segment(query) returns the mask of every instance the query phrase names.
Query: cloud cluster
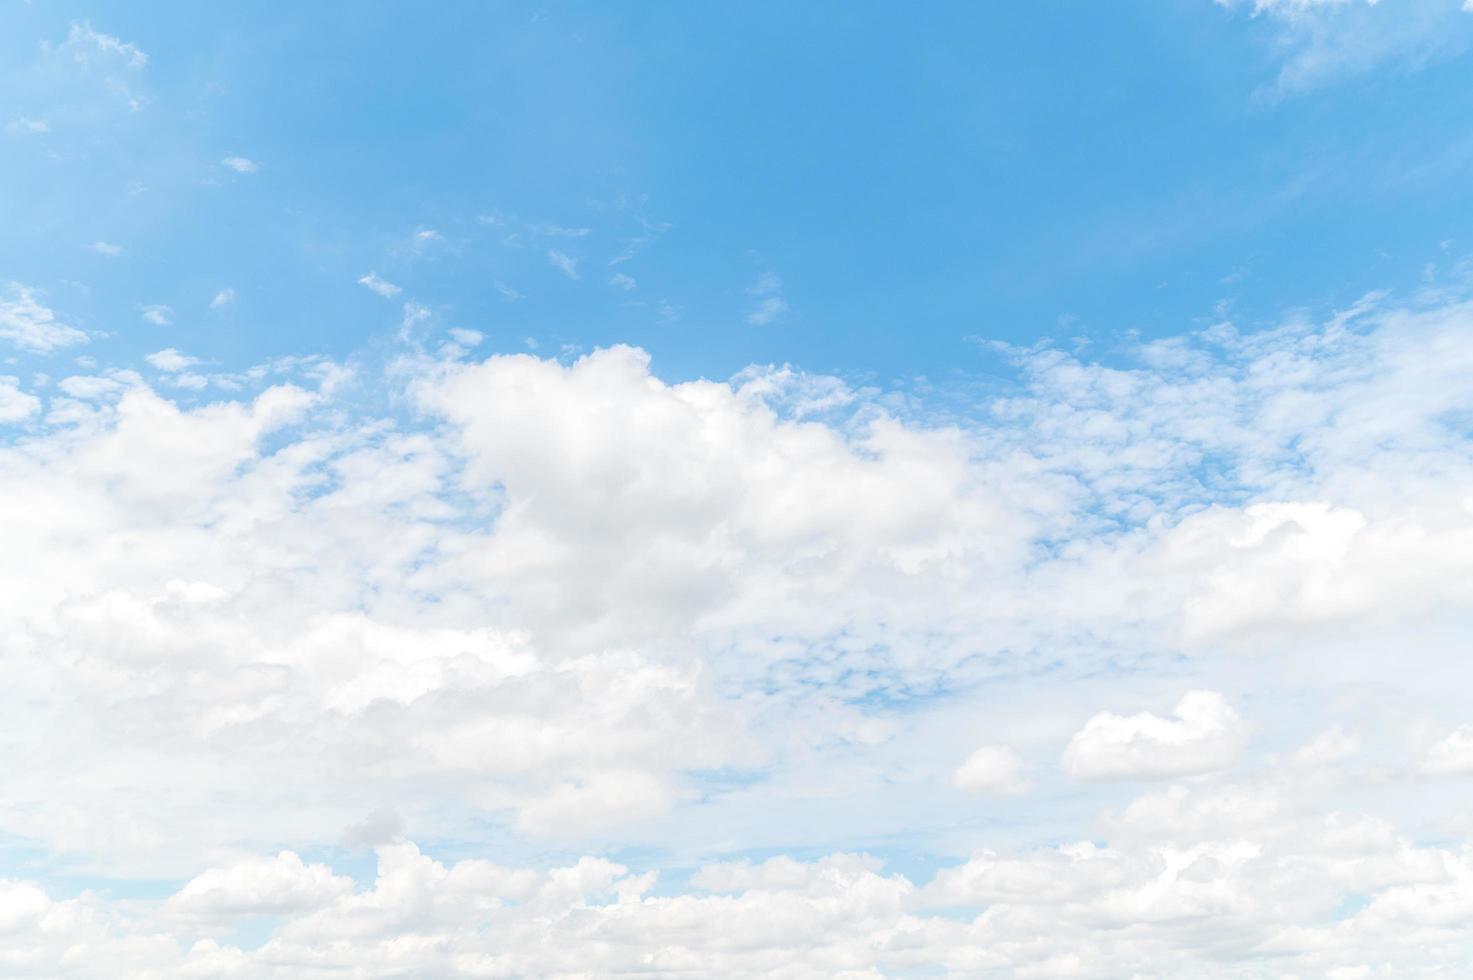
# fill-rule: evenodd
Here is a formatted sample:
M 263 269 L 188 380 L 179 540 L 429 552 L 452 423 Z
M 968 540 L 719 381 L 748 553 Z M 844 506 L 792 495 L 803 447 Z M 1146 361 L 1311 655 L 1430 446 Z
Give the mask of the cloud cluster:
M 1245 334 L 1228 324 L 1142 346 L 1111 365 L 1048 349 L 1004 350 L 1020 371 L 1013 390 L 944 414 L 916 392 L 873 392 L 779 368 L 754 368 L 729 381 L 662 381 L 642 350 L 615 346 L 572 360 L 468 352 L 472 330 L 432 355 L 405 352 L 382 370 L 298 362 L 228 377 L 171 348 L 147 356 L 158 371 L 196 374 L 211 395 L 169 399 L 123 368 L 43 382 L 0 378 L 0 409 L 13 423 L 0 457 L 0 642 L 8 657 L 0 830 L 66 874 L 178 878 L 174 896 L 154 902 L 59 896 L 46 881 L 6 885 L 0 961 L 34 973 L 218 975 L 572 975 L 615 971 L 812 976 L 947 969 L 959 974 L 1323 975 L 1388 961 L 1413 971 L 1449 960 L 1470 867 L 1457 805 L 1469 754 L 1459 648 L 1469 629 L 1473 579 L 1472 310 L 1446 298 L 1394 306 L 1374 297 L 1328 320 Z M 951 857 L 934 876 L 900 875 L 849 851 L 882 851 L 896 841 Z M 16 337 L 71 329 L 19 286 L 10 293 Z M 364 843 L 381 845 L 376 883 L 357 883 L 335 860 Z M 400 839 L 475 843 L 442 865 Z M 266 943 L 241 945 L 232 922 L 269 917 Z M 1132 800 L 1118 782 L 1164 782 Z

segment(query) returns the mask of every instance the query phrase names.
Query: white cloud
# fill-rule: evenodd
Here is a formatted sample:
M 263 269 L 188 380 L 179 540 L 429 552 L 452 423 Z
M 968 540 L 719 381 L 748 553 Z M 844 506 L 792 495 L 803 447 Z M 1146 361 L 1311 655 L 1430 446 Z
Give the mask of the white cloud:
M 240 156 L 227 156 L 220 161 L 221 165 L 237 173 L 245 174 L 256 173 L 259 169 L 259 164 L 251 159 Z
M 1464 725 L 1457 728 L 1430 748 L 1421 767 L 1422 771 L 1430 775 L 1448 775 L 1473 773 L 1473 725 Z
M 284 851 L 272 859 L 249 858 L 224 868 L 211 869 L 193 878 L 168 901 L 169 909 L 192 915 L 223 917 L 266 914 L 275 915 L 311 910 L 329 905 L 351 893 L 353 889 L 352 879 L 335 875 L 323 864 L 305 865 L 294 852 Z
M 72 22 L 65 46 L 81 61 L 96 53 L 119 58 L 128 69 L 137 71 L 148 64 L 148 55 L 133 44 L 93 29 L 88 21 Z
M 788 311 L 788 305 L 781 295 L 782 282 L 775 273 L 769 271 L 761 274 L 747 290 L 747 294 L 756 298 L 756 305 L 745 317 L 747 323 L 755 325 L 765 325 L 783 316 Z
M 239 372 L 230 400 L 163 397 L 136 374 L 96 366 L 59 382 L 0 453 L 0 639 L 8 652 L 0 833 L 76 875 L 188 879 L 187 898 L 117 900 L 16 881 L 0 884 L 0 958 L 41 975 L 551 975 L 580 973 L 1084 975 L 1325 976 L 1370 965 L 1403 976 L 1446 974 L 1473 904 L 1460 780 L 1416 779 L 1429 738 L 1465 721 L 1473 546 L 1473 350 L 1468 307 L 1424 303 L 1244 335 L 1226 325 L 1149 345 L 1108 367 L 1056 350 L 1005 351 L 1021 372 L 1017 386 L 963 412 L 937 410 L 919 388 L 881 392 L 784 368 L 751 368 L 729 381 L 664 382 L 643 351 L 620 347 L 562 359 L 403 347 L 384 373 L 305 361 Z M 1086 778 L 1191 778 L 1133 798 L 1036 766 L 1029 799 L 977 801 L 946 784 L 981 715 L 1026 757 L 1064 750 L 1065 768 Z M 931 877 L 890 874 L 877 859 L 840 852 L 874 840 L 914 853 L 971 853 Z M 953 776 L 963 788 L 1005 793 L 1024 772 L 1009 750 L 992 747 Z M 326 860 L 338 843 L 381 842 L 377 880 L 353 887 Z M 264 915 L 265 942 L 234 946 L 233 917 Z M 433 861 L 402 837 L 453 842 L 459 863 Z M 1199 691 L 1160 716 L 1162 689 Z M 701 868 L 657 887 L 649 871 Z M 1120 704 L 1155 705 L 1150 713 L 1094 714 Z M 640 868 L 614 866 L 607 854 L 639 854 Z M 1347 732 L 1385 752 L 1356 754 Z
M 392 299 L 401 293 L 402 289 L 398 286 L 381 278 L 375 272 L 370 272 L 359 278 L 357 282 L 373 292 L 385 298 Z
M 1233 764 L 1246 742 L 1246 726 L 1219 692 L 1195 691 L 1185 694 L 1173 709 L 1171 719 L 1144 712 L 1124 717 L 1104 711 L 1094 716 L 1070 740 L 1062 759 L 1065 770 L 1076 777 L 1093 780 L 1159 779 L 1223 769 Z
M 493 281 L 493 286 L 505 301 L 514 302 L 522 298 L 521 294 L 515 289 L 498 279 Z
M 535 223 L 528 226 L 528 230 L 536 235 L 547 237 L 582 238 L 591 234 L 591 229 L 584 227 L 569 227 L 548 223 Z
M 41 404 L 39 398 L 19 389 L 19 379 L 12 376 L 0 376 L 0 423 L 12 423 L 24 420 L 39 412 Z
M 0 339 L 22 349 L 37 353 L 47 353 L 88 342 L 88 334 L 57 320 L 53 311 L 40 303 L 33 290 L 18 283 L 10 283 L 0 300 Z
M 580 278 L 577 268 L 577 260 L 556 249 L 548 249 L 547 254 L 548 261 L 557 269 L 569 278 L 574 279 Z
M 173 311 L 170 306 L 162 304 L 151 304 L 143 307 L 141 315 L 145 321 L 155 326 L 167 326 L 172 324 Z
M 1381 3 L 1377 0 L 1213 0 L 1227 10 L 1246 10 L 1253 18 L 1261 18 L 1274 34 L 1272 43 L 1281 65 L 1278 76 L 1265 93 L 1278 98 L 1364 74 L 1394 60 L 1410 71 L 1465 51 L 1471 29 L 1464 16 L 1470 8 L 1465 4 L 1461 9 L 1451 0 L 1403 0 L 1397 3 Z
M 1011 748 L 1000 746 L 983 746 L 975 751 L 952 776 L 952 784 L 958 788 L 977 794 L 1017 795 L 1025 792 L 1030 788 L 1030 784 L 1023 774 L 1024 766 L 1023 760 Z
M 152 366 L 160 370 L 170 372 L 177 372 L 182 371 L 198 362 L 197 358 L 184 355 L 174 348 L 169 348 L 147 355 L 144 359 Z
M 123 250 L 121 246 L 103 241 L 97 241 L 88 246 L 91 250 L 99 254 L 111 257 L 116 257 L 122 254 Z
M 232 288 L 226 288 L 216 292 L 211 300 L 209 305 L 211 309 L 219 309 L 230 305 L 234 303 L 236 299 L 236 291 Z
M 609 277 L 608 283 L 616 288 L 628 291 L 633 290 L 637 288 L 637 281 L 630 275 L 623 273 L 615 273 Z
M 34 119 L 23 116 L 19 116 L 6 124 L 6 131 L 8 135 L 32 135 L 49 133 L 50 128 L 46 121 L 39 119 Z
M 1318 766 L 1331 765 L 1342 762 L 1354 756 L 1360 749 L 1360 741 L 1337 726 L 1333 726 L 1299 748 L 1294 754 L 1293 758 L 1296 763 L 1306 766 Z
M 480 331 L 464 328 L 451 328 L 448 332 L 456 343 L 468 348 L 480 345 L 484 340 L 484 336 Z

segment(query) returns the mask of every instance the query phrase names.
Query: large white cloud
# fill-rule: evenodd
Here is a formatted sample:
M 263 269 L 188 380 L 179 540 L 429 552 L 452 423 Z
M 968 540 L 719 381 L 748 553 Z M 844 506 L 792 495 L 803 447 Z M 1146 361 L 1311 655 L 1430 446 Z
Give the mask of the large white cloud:
M 0 455 L 0 638 L 7 660 L 0 825 L 17 861 L 42 853 L 48 874 L 14 874 L 0 907 L 0 962 L 14 974 L 139 975 L 549 975 L 662 969 L 720 975 L 866 976 L 939 967 L 970 975 L 1151 970 L 1169 975 L 1314 975 L 1388 962 L 1413 972 L 1448 960 L 1467 868 L 1464 781 L 1422 777 L 1450 772 L 1469 674 L 1457 655 L 1469 631 L 1473 381 L 1470 309 L 1456 302 L 1400 310 L 1370 301 L 1328 322 L 1244 335 L 1228 325 L 1142 347 L 1128 363 L 1097 364 L 1053 350 L 1013 351 L 1022 381 L 1008 396 L 940 417 L 921 392 L 875 393 L 781 369 L 754 369 L 731 381 L 662 382 L 642 351 L 615 347 L 569 362 L 523 356 L 406 356 L 384 370 L 299 361 L 208 380 L 231 398 L 165 397 L 122 368 L 29 387 Z M 53 888 L 57 875 L 174 877 L 176 896 L 143 904 Z M 850 852 L 891 850 L 951 858 L 937 875 L 898 874 Z M 381 844 L 377 884 L 347 883 L 353 848 Z M 240 946 L 229 924 L 240 915 L 273 917 L 265 946 Z M 1130 801 L 1111 780 L 1188 778 Z M 399 835 L 457 854 L 454 864 L 433 863 Z M 361 409 L 389 401 L 394 419 Z

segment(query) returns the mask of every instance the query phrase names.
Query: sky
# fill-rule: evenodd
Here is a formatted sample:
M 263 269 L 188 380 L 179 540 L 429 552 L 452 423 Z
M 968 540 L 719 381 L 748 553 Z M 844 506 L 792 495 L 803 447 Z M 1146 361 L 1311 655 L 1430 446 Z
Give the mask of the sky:
M 816 977 L 1366 978 L 1468 976 L 1473 961 L 1473 241 L 1473 5 L 1453 0 L 1127 0 L 1117 3 L 138 5 L 0 0 L 0 942 L 0 978 Z

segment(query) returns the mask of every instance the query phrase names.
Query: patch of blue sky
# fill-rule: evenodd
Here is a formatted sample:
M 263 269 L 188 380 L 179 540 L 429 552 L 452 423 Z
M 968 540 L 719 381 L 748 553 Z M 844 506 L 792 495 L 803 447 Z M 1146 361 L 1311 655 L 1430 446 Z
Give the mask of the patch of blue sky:
M 750 363 L 787 363 L 890 383 L 982 367 L 968 335 L 1021 343 L 1068 334 L 1107 350 L 1113 337 L 1177 335 L 1227 299 L 1246 321 L 1273 322 L 1288 303 L 1344 306 L 1365 283 L 1412 284 L 1473 218 L 1473 185 L 1446 179 L 1473 159 L 1465 102 L 1445 94 L 1473 90 L 1466 60 L 1423 56 L 1406 71 L 1377 72 L 1260 97 L 1275 75 L 1273 26 L 1217 6 L 1146 0 L 1118 6 L 1059 3 L 931 6 L 922 14 L 872 2 L 801 11 L 768 2 L 738 8 L 438 5 L 431 9 L 325 3 L 290 11 L 85 3 L 11 9 L 0 64 L 15 103 L 1 147 L 10 190 L 0 197 L 0 264 L 9 278 L 39 286 L 83 328 L 112 333 L 90 346 L 111 363 L 171 345 L 223 365 L 245 365 L 283 354 L 350 355 L 372 334 L 393 335 L 407 299 L 425 306 L 440 324 L 483 331 L 489 349 L 583 350 L 617 341 L 649 347 L 663 377 L 729 376 Z M 147 61 L 92 59 L 83 76 L 58 71 L 73 22 L 126 39 Z M 371 272 L 403 290 L 390 301 L 357 284 Z M 1448 20 L 1446 48 L 1465 43 L 1468 23 Z M 169 305 L 169 324 L 148 323 L 142 311 Z

